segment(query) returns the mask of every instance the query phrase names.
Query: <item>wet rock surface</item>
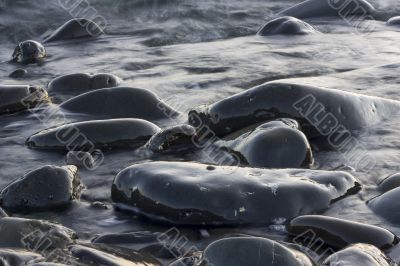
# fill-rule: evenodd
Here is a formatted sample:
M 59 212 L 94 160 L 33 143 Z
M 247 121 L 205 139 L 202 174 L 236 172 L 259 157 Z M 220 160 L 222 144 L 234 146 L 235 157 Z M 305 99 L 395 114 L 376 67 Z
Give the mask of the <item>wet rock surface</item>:
M 193 137 L 195 139 L 196 129 L 189 125 L 183 124 L 181 125 L 173 126 L 163 129 L 152 136 L 149 141 L 145 144 L 144 148 L 152 152 L 158 152 L 165 151 L 175 146 L 184 145 L 189 145 L 193 143 Z
M 387 22 L 387 25 L 392 26 L 400 26 L 400 16 L 397 16 L 395 17 L 390 18 Z
M 232 141 L 222 144 L 227 147 L 240 158 L 242 158 L 243 163 L 253 167 L 272 168 L 295 168 L 308 167 L 313 163 L 313 159 L 310 145 L 305 135 L 300 130 L 292 128 L 295 123 L 295 121 L 291 124 L 287 124 L 283 121 L 272 121 L 258 126 L 254 131 L 244 134 Z
M 45 42 L 49 42 L 66 40 L 70 40 L 80 38 L 90 38 L 97 37 L 103 34 L 103 29 L 97 24 L 93 21 L 83 18 L 76 18 L 68 21 L 58 28 L 49 36 L 45 40 Z
M 141 119 L 111 119 L 109 120 L 97 120 L 73 123 L 45 130 L 37 133 L 29 137 L 26 141 L 26 145 L 31 148 L 40 149 L 58 149 L 72 151 L 88 151 L 92 152 L 95 149 L 130 148 L 134 148 L 142 145 L 155 134 L 160 131 L 159 127 L 152 123 Z
M 331 143 L 336 145 L 334 136 L 339 132 L 355 130 L 370 126 L 395 113 L 400 110 L 400 103 L 395 101 L 336 90 L 281 82 L 270 82 L 253 88 L 219 101 L 209 106 L 201 106 L 189 112 L 189 123 L 196 127 L 207 126 L 221 137 L 245 127 L 265 121 L 286 117 L 297 120 L 300 124 L 304 133 L 310 138 L 317 137 L 330 138 Z
M 47 210 L 61 208 L 68 206 L 73 200 L 78 198 L 82 187 L 76 166 L 66 166 L 62 167 L 52 166 L 45 166 L 32 171 L 17 179 L 3 189 L 0 194 L 0 201 L 3 208 L 15 211 L 22 211 Z
M 258 35 L 264 36 L 277 35 L 301 35 L 315 33 L 318 31 L 311 26 L 311 25 L 294 17 L 284 16 L 285 17 L 280 17 L 272 20 L 268 22 L 262 27 L 258 33 Z
M 96 117 L 119 118 L 139 118 L 151 121 L 170 118 L 178 115 L 178 112 L 171 107 L 164 103 L 153 93 L 147 90 L 127 87 L 118 87 L 114 88 L 110 88 L 100 89 L 79 95 L 61 104 L 60 107 L 66 111 L 94 116 Z
M 322 265 L 341 265 L 364 266 L 366 265 L 371 266 L 387 266 L 392 265 L 386 256 L 379 249 L 374 246 L 365 244 L 355 244 L 345 249 L 331 255 L 324 261 Z
M 115 75 L 104 73 L 93 74 L 79 73 L 64 75 L 54 79 L 49 83 L 47 88 L 50 93 L 54 94 L 61 93 L 71 95 L 79 95 L 79 94 L 98 89 L 105 88 L 118 87 L 121 83 L 121 79 Z
M 395 188 L 400 187 L 400 173 L 396 173 L 396 174 L 391 175 L 379 182 L 378 186 L 379 190 L 383 192 L 383 193 Z
M 132 251 L 124 254 L 126 258 L 121 257 L 116 254 L 117 250 L 110 248 L 104 248 L 110 251 L 110 253 L 106 252 L 90 247 L 75 245 L 70 248 L 71 253 L 74 257 L 78 258 L 79 262 L 85 265 L 94 265 L 117 266 L 143 266 L 152 265 L 156 266 L 161 265 L 158 261 L 150 257 L 146 257 L 141 254 L 137 252 Z
M 22 249 L 36 247 L 36 252 L 45 251 L 49 252 L 55 249 L 62 249 L 75 242 L 76 236 L 75 232 L 70 229 L 63 226 L 40 220 L 29 219 L 10 217 L 4 217 L 0 219 L 0 235 L 2 236 L 0 239 L 0 248 L 18 248 Z M 47 245 L 37 245 L 39 240 L 44 240 L 47 239 Z
M 399 196 L 400 198 L 400 189 L 399 187 L 384 193 L 383 194 L 368 201 L 368 206 L 376 213 L 386 219 L 396 224 L 400 224 L 400 213 L 397 211 L 400 207 Z
M 18 45 L 15 49 L 12 55 L 12 62 L 20 63 L 24 64 L 28 64 L 41 62 L 45 59 L 46 55 L 46 51 L 43 45 L 40 43 L 36 41 L 31 40 L 27 40 L 20 43 Z
M 347 173 L 304 170 L 274 170 L 231 167 L 209 167 L 205 164 L 177 162 L 150 162 L 131 166 L 120 172 L 116 177 L 112 186 L 111 197 L 114 202 L 123 208 L 135 210 L 151 218 L 168 221 L 177 224 L 191 224 L 195 225 L 208 224 L 271 224 L 279 220 L 287 220 L 300 215 L 317 212 L 329 207 L 330 203 L 358 190 L 359 185 L 354 177 Z M 274 208 L 278 203 L 282 208 Z
M 281 15 L 292 16 L 298 18 L 328 17 L 339 16 L 343 16 L 344 13 L 348 16 L 352 15 L 354 16 L 359 15 L 363 19 L 373 19 L 373 14 L 375 13 L 375 9 L 368 1 L 364 0 L 358 0 L 350 1 L 340 0 L 336 1 L 326 0 L 306 0 L 296 5 L 282 11 L 278 14 Z
M 0 114 L 14 113 L 20 111 L 28 109 L 33 108 L 42 103 L 47 103 L 49 100 L 47 92 L 42 88 L 34 86 L 22 85 L 4 85 L 0 87 Z
M 17 79 L 20 78 L 22 78 L 28 75 L 28 74 L 27 70 L 19 68 L 15 70 L 9 74 L 9 77 Z
M 371 225 L 358 223 L 350 221 L 327 216 L 313 215 L 307 215 L 305 216 L 301 216 L 294 219 L 289 223 L 288 229 L 289 233 L 293 234 L 297 239 L 311 237 L 320 239 L 324 243 L 337 248 L 344 248 L 351 244 L 361 243 L 370 244 L 382 249 L 387 249 L 395 245 L 399 242 L 398 237 L 386 229 Z
M 202 260 L 212 265 L 218 266 L 233 265 L 241 266 L 250 265 L 265 265 L 308 266 L 314 265 L 310 258 L 298 251 L 286 247 L 279 243 L 265 238 L 249 237 L 239 237 L 237 238 L 227 238 L 216 241 L 209 245 L 204 251 L 202 258 Z M 203 265 L 201 262 L 195 265 Z

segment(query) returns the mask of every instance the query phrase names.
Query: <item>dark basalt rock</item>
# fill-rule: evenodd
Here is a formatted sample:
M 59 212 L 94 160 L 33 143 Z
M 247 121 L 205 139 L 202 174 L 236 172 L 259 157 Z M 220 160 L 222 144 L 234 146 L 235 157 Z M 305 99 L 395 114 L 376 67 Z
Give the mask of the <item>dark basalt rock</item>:
M 311 266 L 316 265 L 306 255 L 296 250 L 287 247 L 275 241 L 264 238 L 256 237 L 235 237 L 218 240 L 210 244 L 204 251 L 201 263 L 196 265 L 209 265 L 220 266 L 233 265 L 238 266 L 259 265 L 294 266 Z
M 41 103 L 49 102 L 48 94 L 45 90 L 39 87 L 32 86 L 26 85 L 2 85 L 0 88 L 0 114 L 13 113 L 35 107 Z
M 284 121 L 273 121 L 261 125 L 251 132 L 246 133 L 234 140 L 229 142 L 225 142 L 223 145 L 229 149 L 247 164 L 253 167 L 278 168 L 293 168 L 308 167 L 313 163 L 313 159 L 310 145 L 305 135 L 300 130 L 292 128 L 294 124 L 287 125 Z
M 384 249 L 390 248 L 399 242 L 398 238 L 394 234 L 387 230 L 379 227 L 331 217 L 316 215 L 307 215 L 298 217 L 292 220 L 289 225 L 288 228 L 289 233 L 296 235 L 296 238 L 306 238 L 311 236 L 315 239 L 318 238 L 326 244 L 338 248 L 344 248 L 350 244 L 362 243 L 371 244 L 379 248 Z
M 42 61 L 46 57 L 46 53 L 45 49 L 41 43 L 32 40 L 28 40 L 20 43 L 18 45 L 15 49 L 12 55 L 12 62 L 27 64 L 34 63 Z
M 115 178 L 112 186 L 111 197 L 118 207 L 133 210 L 151 218 L 178 224 L 205 225 L 232 224 L 271 224 L 290 219 L 300 215 L 314 213 L 328 208 L 330 203 L 359 190 L 359 185 L 354 177 L 344 172 L 334 172 L 293 169 L 277 170 L 217 166 L 211 167 L 204 164 L 183 162 L 151 162 L 134 165 L 123 170 Z
M 16 79 L 25 77 L 28 73 L 27 70 L 19 68 L 13 71 L 13 72 L 9 74 L 9 77 L 14 78 Z
M 76 236 L 75 232 L 63 226 L 40 220 L 35 220 L 11 217 L 0 218 L 0 248 L 17 248 L 26 249 L 35 248 L 35 252 L 39 252 L 44 251 L 49 252 L 55 249 L 63 249 L 67 246 L 73 243 Z M 46 239 L 46 244 L 38 245 L 38 241 Z
M 75 245 L 70 248 L 71 253 L 74 257 L 78 258 L 80 263 L 84 263 L 84 265 L 91 265 L 114 266 L 148 266 L 146 265 L 162 266 L 159 262 L 153 258 L 142 255 L 141 253 L 130 250 L 128 254 L 119 254 L 118 250 L 114 250 L 113 248 L 105 248 L 108 249 L 104 251 L 89 247 L 79 245 Z M 124 255 L 124 257 L 121 256 Z
M 50 36 L 45 39 L 45 42 L 50 42 L 62 40 L 69 40 L 79 38 L 97 37 L 103 34 L 103 29 L 98 25 L 94 22 L 90 20 L 82 18 L 75 18 L 68 21 L 61 26 L 53 32 Z
M 387 192 L 379 196 L 374 198 L 368 202 L 369 207 L 376 213 L 381 216 L 395 224 L 400 224 L 400 212 L 398 211 L 400 208 L 400 186 Z
M 343 16 L 343 14 L 348 16 L 353 15 L 358 15 L 362 18 L 373 19 L 372 15 L 375 13 L 375 9 L 370 3 L 365 0 L 354 0 L 350 1 L 344 0 L 307 0 L 294 6 L 284 10 L 277 15 L 281 15 L 291 16 L 302 19 L 302 18 L 325 17 L 332 17 Z
M 48 85 L 48 91 L 51 92 L 61 93 L 71 95 L 77 95 L 86 92 L 103 88 L 107 88 L 116 87 L 120 85 L 121 79 L 115 75 L 103 73 L 97 74 L 75 73 L 77 74 L 71 74 L 58 77 L 52 80 Z
M 29 137 L 25 142 L 29 147 L 39 149 L 51 149 L 91 151 L 95 148 L 101 149 L 122 148 L 134 148 L 142 145 L 155 134 L 160 131 L 159 127 L 152 123 L 141 119 L 112 119 L 108 120 L 97 120 L 73 123 L 41 131 Z
M 171 107 L 162 102 L 154 93 L 144 89 L 125 87 L 117 87 L 113 88 L 106 88 L 93 91 L 77 96 L 61 104 L 60 107 L 66 111 L 105 118 L 140 118 L 152 121 L 174 117 L 178 115 L 179 113 Z
M 393 17 L 388 20 L 386 24 L 390 26 L 400 26 L 400 16 L 395 16 L 397 17 Z
M 259 30 L 258 35 L 264 36 L 275 35 L 302 35 L 309 34 L 318 32 L 311 25 L 303 21 L 293 17 L 287 16 L 283 16 L 285 17 L 280 17 L 272 20 L 268 22 Z
M 295 119 L 300 123 L 302 130 L 309 138 L 318 137 L 331 138 L 331 142 L 338 142 L 331 136 L 339 135 L 343 132 L 355 130 L 372 125 L 400 110 L 400 102 L 336 90 L 281 82 L 269 82 L 219 101 L 209 106 L 202 106 L 189 112 L 189 123 L 198 128 L 208 126 L 217 136 L 223 136 L 246 127 L 269 120 L 285 117 Z
M 390 176 L 389 176 L 383 180 L 378 184 L 378 189 L 383 192 L 387 192 L 388 191 L 395 188 L 400 187 L 400 173 L 397 173 Z
M 388 266 L 392 265 L 387 257 L 379 249 L 372 245 L 364 244 L 357 244 L 350 246 L 345 249 L 331 255 L 324 261 L 322 265 L 340 265 L 363 266 Z
M 183 124 L 179 125 L 173 126 L 163 129 L 159 132 L 153 135 L 147 143 L 146 143 L 144 147 L 149 150 L 153 152 L 158 152 L 168 150 L 171 146 L 175 146 L 184 144 L 188 144 L 192 143 L 192 138 L 195 136 L 196 132 L 195 128 L 189 125 Z
M 48 210 L 52 208 L 60 208 L 69 205 L 74 199 L 78 198 L 82 188 L 76 166 L 66 166 L 62 167 L 52 166 L 44 166 L 28 173 L 22 177 L 14 181 L 3 189 L 0 194 L 1 206 L 7 209 L 15 211 L 19 211 Z

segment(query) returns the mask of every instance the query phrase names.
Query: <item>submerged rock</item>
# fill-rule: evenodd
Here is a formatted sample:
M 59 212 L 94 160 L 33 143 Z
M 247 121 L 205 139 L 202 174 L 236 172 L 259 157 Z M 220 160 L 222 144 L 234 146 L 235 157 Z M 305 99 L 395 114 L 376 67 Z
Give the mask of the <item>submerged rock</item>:
M 210 244 L 204 251 L 201 263 L 195 265 L 209 265 L 220 266 L 233 265 L 237 266 L 260 265 L 299 266 L 312 266 L 315 264 L 306 255 L 296 250 L 286 247 L 275 241 L 259 237 L 232 237 L 218 240 Z
M 376 213 L 381 216 L 393 223 L 400 224 L 400 212 L 398 211 L 400 208 L 400 187 L 389 190 L 388 192 L 387 192 L 379 196 L 374 198 L 368 202 L 369 207 Z
M 204 225 L 229 224 L 271 224 L 288 220 L 300 215 L 314 213 L 328 208 L 330 203 L 358 190 L 359 185 L 354 177 L 344 172 L 336 172 L 293 169 L 276 170 L 217 166 L 213 167 L 198 163 L 178 162 L 151 162 L 134 165 L 123 170 L 115 178 L 112 186 L 111 197 L 118 207 L 125 208 L 135 211 L 154 219 L 180 224 Z
M 310 145 L 305 135 L 300 130 L 292 128 L 292 124 L 288 125 L 283 121 L 272 121 L 258 126 L 254 131 L 246 133 L 234 140 L 223 144 L 223 145 L 227 147 L 247 164 L 253 167 L 278 168 L 293 168 L 308 167 L 313 163 L 313 159 Z
M 42 61 L 46 57 L 46 53 L 45 49 L 41 43 L 32 40 L 28 40 L 20 43 L 18 45 L 15 49 L 12 55 L 12 62 L 27 64 L 34 63 Z
M 43 251 L 49 252 L 55 249 L 63 249 L 68 245 L 73 243 L 76 236 L 75 232 L 63 226 L 40 220 L 27 219 L 11 217 L 0 218 L 0 248 L 13 248 L 30 249 L 35 248 L 36 253 Z M 37 244 L 42 243 L 41 246 Z
M 397 16 L 395 17 L 390 18 L 387 22 L 387 25 L 392 26 L 400 26 L 400 16 Z
M 121 82 L 121 79 L 115 75 L 103 73 L 97 74 L 76 73 L 58 77 L 52 80 L 48 85 L 48 91 L 51 92 L 62 93 L 70 95 L 76 95 L 93 90 L 104 88 L 109 88 L 119 86 Z
M 19 68 L 13 71 L 13 72 L 9 74 L 9 77 L 17 79 L 18 78 L 22 78 L 28 74 L 28 71 L 24 69 Z
M 135 232 L 123 233 L 108 234 L 100 236 L 96 238 L 91 242 L 96 243 L 100 243 L 108 245 L 121 247 L 130 249 L 131 250 L 137 250 L 144 253 L 150 254 L 154 256 L 159 258 L 170 259 L 176 258 L 176 254 L 183 254 L 188 251 L 186 247 L 179 247 L 175 245 L 175 241 L 174 237 L 176 237 L 178 233 L 172 229 L 170 234 L 158 232 L 142 231 Z
M 169 118 L 177 116 L 180 113 L 164 103 L 153 93 L 144 89 L 125 87 L 117 87 L 113 88 L 106 88 L 93 91 L 77 96 L 61 104 L 60 107 L 66 111 L 77 113 L 85 114 L 97 117 L 108 118 L 140 118 L 152 121 Z
M 26 143 L 29 147 L 39 149 L 57 149 L 73 151 L 93 151 L 93 149 L 129 148 L 135 148 L 142 145 L 156 133 L 160 131 L 159 127 L 152 123 L 141 119 L 110 119 L 108 120 L 97 120 L 80 122 L 68 124 L 38 132 L 27 139 Z
M 173 126 L 163 129 L 157 133 L 152 136 L 149 141 L 145 144 L 145 148 L 153 152 L 157 152 L 164 151 L 168 149 L 172 146 L 180 145 L 185 144 L 189 144 L 193 142 L 192 138 L 195 136 L 196 132 L 195 128 L 189 125 L 183 124 L 181 125 Z
M 223 136 L 246 127 L 265 121 L 285 117 L 295 119 L 300 123 L 302 130 L 309 138 L 318 137 L 327 138 L 333 146 L 340 146 L 342 141 L 347 140 L 351 131 L 372 125 L 393 114 L 400 110 L 400 102 L 369 96 L 336 90 L 303 85 L 280 82 L 269 82 L 219 101 L 209 106 L 202 106 L 189 112 L 189 123 L 197 128 L 208 127 L 219 136 Z
M 28 173 L 22 177 L 14 181 L 3 189 L 0 194 L 1 206 L 7 209 L 18 211 L 47 210 L 64 207 L 71 203 L 74 199 L 78 198 L 82 188 L 76 166 L 66 166 L 62 167 L 52 166 L 44 166 Z
M 73 256 L 79 259 L 79 262 L 85 265 L 93 265 L 116 266 L 145 266 L 149 265 L 160 266 L 162 265 L 156 260 L 150 257 L 147 257 L 137 252 L 130 250 L 129 254 L 125 254 L 126 258 L 119 256 L 118 251 L 109 248 L 111 252 L 106 252 L 90 247 L 83 246 L 79 245 L 73 245 L 70 250 Z
M 284 10 L 277 14 L 282 15 L 291 16 L 302 19 L 303 18 L 342 16 L 353 16 L 350 18 L 354 19 L 354 14 L 364 18 L 373 19 L 371 15 L 375 13 L 375 9 L 368 1 L 364 0 L 354 0 L 350 1 L 344 0 L 306 0 L 294 6 Z
M 98 166 L 102 163 L 104 159 L 104 154 L 100 151 L 102 150 L 95 150 L 90 153 L 91 152 L 77 151 L 69 151 L 66 156 L 66 163 L 69 165 L 74 165 L 78 167 L 84 167 L 84 168 L 92 170 Z
M 372 245 L 364 244 L 356 244 L 345 248 L 345 249 L 331 255 L 324 261 L 322 265 L 340 265 L 363 266 L 388 266 L 392 265 L 387 257 L 379 249 Z
M 395 188 L 400 187 L 400 173 L 397 173 L 390 176 L 389 176 L 383 180 L 378 184 L 378 189 L 383 192 L 387 192 L 388 191 Z
M 317 33 L 317 30 L 309 24 L 303 21 L 293 17 L 287 16 L 283 16 L 285 17 L 280 17 L 272 20 L 268 22 L 259 30 L 258 34 L 262 36 L 275 35 L 301 35 L 313 33 Z
M 315 239 L 319 239 L 329 245 L 338 248 L 343 248 L 351 244 L 361 243 L 370 244 L 382 249 L 390 248 L 399 242 L 398 238 L 391 232 L 383 228 L 375 226 L 326 216 L 314 215 L 307 215 L 298 217 L 292 220 L 289 225 L 288 228 L 289 233 L 296 235 L 296 238 L 304 238 L 311 237 Z
M 41 103 L 49 102 L 48 93 L 42 88 L 33 86 L 25 85 L 2 85 L 0 88 L 0 114 L 13 113 L 35 107 Z
M 54 31 L 50 36 L 45 39 L 45 42 L 50 42 L 62 40 L 69 40 L 78 38 L 93 37 L 97 37 L 104 33 L 102 28 L 97 24 L 93 21 L 87 19 L 81 18 L 75 18 L 68 21 Z

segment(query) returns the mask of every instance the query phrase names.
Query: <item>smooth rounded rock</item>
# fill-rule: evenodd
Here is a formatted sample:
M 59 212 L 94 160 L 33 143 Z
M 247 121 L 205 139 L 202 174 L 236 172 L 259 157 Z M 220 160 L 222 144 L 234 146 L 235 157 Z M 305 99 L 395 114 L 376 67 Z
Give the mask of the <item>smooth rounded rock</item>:
M 196 132 L 195 128 L 189 125 L 184 124 L 182 125 L 172 126 L 161 130 L 161 131 L 153 135 L 150 139 L 145 145 L 144 147 L 149 150 L 153 152 L 158 152 L 168 150 L 171 146 L 175 146 L 185 144 L 189 144 L 193 142 L 192 139 L 195 136 Z
M 396 224 L 400 224 L 400 212 L 398 211 L 400 208 L 400 187 L 391 190 L 379 196 L 374 198 L 368 202 L 369 207 L 376 213 L 391 222 Z
M 237 266 L 260 265 L 289 266 L 313 266 L 314 264 L 311 259 L 304 254 L 296 250 L 286 247 L 275 241 L 264 238 L 256 237 L 232 237 L 218 240 L 210 244 L 204 251 L 202 258 L 202 263 L 196 265 L 205 265 L 222 266 L 231 265 Z
M 281 121 L 272 121 L 259 126 L 252 132 L 246 133 L 234 140 L 223 144 L 223 146 L 227 147 L 242 160 L 242 162 L 253 167 L 278 168 L 293 168 L 308 167 L 313 164 L 313 159 L 310 145 L 306 137 L 301 131 L 290 126 Z
M 25 77 L 28 73 L 28 71 L 24 69 L 19 68 L 19 69 L 14 70 L 13 72 L 9 74 L 9 77 L 14 78 L 16 79 Z
M 26 64 L 34 63 L 42 61 L 46 56 L 46 51 L 42 44 L 38 42 L 32 40 L 28 40 L 20 43 L 18 45 L 15 49 L 12 55 L 12 61 L 14 62 Z
M 353 20 L 355 15 L 369 19 L 374 19 L 371 15 L 375 13 L 375 8 L 366 0 L 354 0 L 350 1 L 344 0 L 306 0 L 294 6 L 284 10 L 278 13 L 278 15 L 292 16 L 301 19 L 305 18 L 324 17 L 334 17 L 343 16 L 344 13 L 347 16 L 352 16 Z
M 164 103 L 153 93 L 144 89 L 125 87 L 117 87 L 113 88 L 108 88 L 100 89 L 82 94 L 71 99 L 61 104 L 60 107 L 69 112 L 90 115 L 95 117 L 108 118 L 139 118 L 151 121 L 170 118 L 176 116 L 180 113 Z
M 75 18 L 68 21 L 54 31 L 50 36 L 45 39 L 45 42 L 50 42 L 64 40 L 69 40 L 73 39 L 82 38 L 97 37 L 104 33 L 102 28 L 97 24 L 93 21 L 87 19 L 81 18 Z
M 285 17 L 280 17 L 272 20 L 268 22 L 259 30 L 258 35 L 264 36 L 275 35 L 302 35 L 314 33 L 319 32 L 309 24 L 303 21 L 293 17 L 287 16 L 283 16 Z
M 49 102 L 48 94 L 44 89 L 39 87 L 26 85 L 0 85 L 0 114 L 13 113 L 24 110 L 36 107 L 40 104 Z
M 387 21 L 387 23 L 386 24 L 390 26 L 400 26 L 400 16 L 396 16 L 391 18 Z
M 268 224 L 281 223 L 300 215 L 314 213 L 328 208 L 332 202 L 359 190 L 359 184 L 353 176 L 344 172 L 337 172 L 290 169 L 275 170 L 265 169 L 215 166 L 211 168 L 204 164 L 184 162 L 150 162 L 131 166 L 121 171 L 115 178 L 112 186 L 111 197 L 118 208 L 134 211 L 153 219 L 170 222 L 177 224 L 208 225 L 229 224 Z
M 0 198 L 1 206 L 8 210 L 19 211 L 48 210 L 54 208 L 61 208 L 69 205 L 73 200 L 78 198 L 82 188 L 76 166 L 65 166 L 61 167 L 48 165 L 34 170 L 17 179 L 3 189 L 0 194 Z
M 94 74 L 78 73 L 73 74 L 65 75 L 53 79 L 49 84 L 47 88 L 49 92 L 56 93 L 61 93 L 71 95 L 76 95 L 90 91 L 99 89 L 104 88 L 108 88 L 115 87 L 119 86 L 121 82 L 120 78 L 114 75 L 105 73 Z
M 37 149 L 56 149 L 74 151 L 93 151 L 93 149 L 131 148 L 135 148 L 144 144 L 155 134 L 160 131 L 159 127 L 152 123 L 141 119 L 110 119 L 108 120 L 97 120 L 80 122 L 68 124 L 38 132 L 27 139 L 26 143 L 29 147 Z
M 262 122 L 284 117 L 295 119 L 300 123 L 302 130 L 308 138 L 321 137 L 328 139 L 333 146 L 341 146 L 336 142 L 346 140 L 346 132 L 357 130 L 373 125 L 392 115 L 400 110 L 400 102 L 381 98 L 352 93 L 338 90 L 280 82 L 269 82 L 237 94 L 207 106 L 201 106 L 189 112 L 189 123 L 197 128 L 207 127 L 219 136 L 223 136 L 246 127 Z M 343 136 L 337 140 L 338 134 Z
M 378 189 L 383 192 L 386 192 L 390 190 L 395 188 L 400 187 L 400 173 L 396 173 L 382 180 L 378 185 Z
M 46 221 L 11 217 L 0 218 L 0 248 L 28 248 L 36 247 L 36 252 L 40 252 L 44 249 L 48 251 L 56 249 L 63 249 L 67 246 L 73 243 L 76 238 L 75 232 L 70 229 L 63 226 L 47 222 Z M 47 245 L 37 245 L 40 239 L 46 240 Z
M 307 215 L 298 217 L 292 220 L 289 225 L 288 228 L 289 233 L 294 235 L 298 238 L 306 238 L 311 236 L 315 239 L 317 238 L 329 245 L 338 248 L 344 248 L 350 244 L 362 243 L 371 244 L 381 249 L 387 249 L 397 244 L 399 241 L 396 235 L 383 228 L 371 225 L 331 217 L 316 215 Z
M 323 265 L 331 266 L 336 265 L 366 266 L 385 266 L 394 265 L 389 262 L 389 259 L 385 255 L 385 254 L 373 245 L 361 244 L 357 244 L 350 246 L 345 249 L 335 253 L 329 256 L 322 264 Z

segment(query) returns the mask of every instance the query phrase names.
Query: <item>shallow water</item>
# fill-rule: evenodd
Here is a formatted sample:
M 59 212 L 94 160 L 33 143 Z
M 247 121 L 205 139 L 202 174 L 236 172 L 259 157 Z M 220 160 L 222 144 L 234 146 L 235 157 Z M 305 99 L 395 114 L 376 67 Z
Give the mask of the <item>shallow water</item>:
M 240 1 L 216 0 L 196 1 L 164 0 L 138 1 L 118 0 L 112 1 L 98 0 L 89 2 L 108 22 L 105 35 L 90 41 L 73 41 L 49 43 L 46 47 L 49 58 L 41 65 L 29 65 L 24 67 L 30 73 L 27 77 L 17 80 L 7 77 L 18 65 L 8 63 L 15 45 L 20 41 L 28 39 L 41 40 L 45 34 L 71 18 L 71 14 L 59 6 L 58 1 L 36 0 L 3 0 L 0 11 L 0 71 L 3 84 L 28 84 L 45 86 L 53 77 L 77 72 L 112 73 L 123 79 L 123 85 L 148 89 L 154 92 L 167 102 L 184 112 L 196 105 L 212 103 L 243 90 L 268 81 L 284 79 L 296 82 L 400 100 L 399 84 L 400 58 L 400 28 L 388 27 L 384 21 L 373 21 L 373 32 L 358 32 L 352 25 L 340 18 L 308 19 L 321 33 L 312 35 L 260 37 L 254 34 L 274 13 L 299 1 L 293 0 L 265 1 L 254 0 Z M 17 215 L 55 221 L 76 230 L 82 240 L 90 240 L 99 234 L 145 230 L 164 231 L 170 227 L 114 210 L 110 201 L 110 188 L 113 179 L 118 172 L 130 164 L 143 160 L 130 150 L 106 152 L 104 163 L 94 171 L 82 170 L 80 176 L 86 188 L 80 202 L 76 202 L 69 210 L 57 213 L 43 212 Z M 364 186 L 360 193 L 337 202 L 323 214 L 381 226 L 400 235 L 400 226 L 391 224 L 373 213 L 365 202 L 378 194 L 375 187 L 379 180 L 400 170 L 400 114 L 370 128 L 360 131 L 358 137 L 361 144 L 377 161 L 370 172 L 353 171 Z M 26 138 L 35 132 L 60 123 L 53 119 L 42 123 L 30 112 L 2 116 L 0 120 L 0 188 L 14 179 L 39 166 L 48 164 L 65 165 L 65 154 L 61 153 L 28 149 L 24 144 Z M 354 166 L 337 152 L 314 151 L 316 169 L 334 169 L 345 166 Z M 260 228 L 228 228 L 210 229 L 211 238 L 239 231 L 284 240 L 286 235 L 270 227 Z M 371 2 L 380 9 L 383 18 L 393 14 L 400 14 L 400 1 L 376 0 Z M 194 159 L 208 161 L 200 153 L 191 157 L 179 156 L 160 158 L 181 160 Z M 106 202 L 109 208 L 105 210 L 94 209 L 89 206 L 92 201 Z M 186 115 L 181 116 L 175 121 L 168 121 L 160 126 L 186 121 Z M 199 234 L 199 229 L 184 229 L 190 234 Z

